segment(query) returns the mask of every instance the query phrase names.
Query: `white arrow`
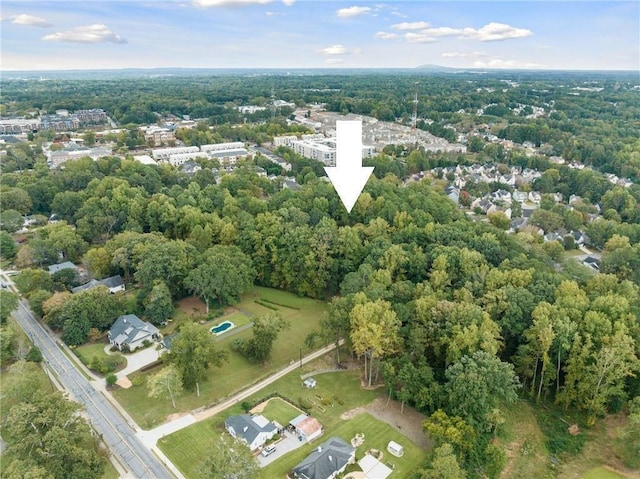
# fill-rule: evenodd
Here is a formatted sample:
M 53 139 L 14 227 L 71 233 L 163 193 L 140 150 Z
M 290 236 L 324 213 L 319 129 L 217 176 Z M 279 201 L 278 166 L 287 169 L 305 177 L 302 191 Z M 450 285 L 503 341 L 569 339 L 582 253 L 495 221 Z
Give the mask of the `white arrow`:
M 331 182 L 348 212 L 350 213 L 375 167 L 362 167 L 362 121 L 336 121 L 336 166 L 324 168 Z

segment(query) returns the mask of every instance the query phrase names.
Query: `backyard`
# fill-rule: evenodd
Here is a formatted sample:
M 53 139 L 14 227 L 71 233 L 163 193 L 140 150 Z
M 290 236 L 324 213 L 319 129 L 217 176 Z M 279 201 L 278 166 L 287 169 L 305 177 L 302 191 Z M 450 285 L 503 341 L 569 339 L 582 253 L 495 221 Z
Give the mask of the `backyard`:
M 409 471 L 425 459 L 425 453 L 403 435 L 387 424 L 374 418 L 366 413 L 360 413 L 350 420 L 341 419 L 348 412 L 371 403 L 381 391 L 362 390 L 360 384 L 361 370 L 353 370 L 320 374 L 316 375 L 317 387 L 309 390 L 303 386 L 299 375 L 326 367 L 326 358 L 320 358 L 314 362 L 304 365 L 301 370 L 292 372 L 246 400 L 252 407 L 258 404 L 265 398 L 277 392 L 295 404 L 310 399 L 316 403 L 309 412 L 321 423 L 326 432 L 312 444 L 316 445 L 336 434 L 349 442 L 357 432 L 365 432 L 365 449 L 357 453 L 358 460 L 367 449 L 376 448 L 386 452 L 383 462 L 392 461 L 396 466 L 396 472 Z M 187 477 L 198 477 L 198 469 L 211 447 L 211 442 L 224 433 L 224 420 L 229 416 L 243 413 L 242 405 L 238 404 L 222 413 L 160 439 L 157 445 Z M 286 471 L 306 457 L 313 445 L 306 445 L 265 468 L 263 472 L 263 478 L 283 477 Z M 261 413 L 269 420 L 277 419 L 282 425 L 290 416 L 295 417 L 296 409 L 280 399 L 271 399 Z M 405 446 L 405 455 L 401 458 L 392 458 L 386 451 L 386 445 L 391 439 Z M 331 405 L 322 406 L 316 396 L 326 398 Z M 399 474 L 395 477 L 405 477 Z
M 292 294 L 266 288 L 256 287 L 253 292 L 243 297 L 241 302 L 233 306 L 229 316 L 224 315 L 201 326 L 208 329 L 226 320 L 230 320 L 238 326 L 249 323 L 252 317 L 270 312 L 276 309 L 290 323 L 290 327 L 281 333 L 275 342 L 269 363 L 265 365 L 250 362 L 245 357 L 230 349 L 231 342 L 238 338 L 246 339 L 252 336 L 251 328 L 244 330 L 234 328 L 217 337 L 219 348 L 228 350 L 228 361 L 220 368 L 211 368 L 207 379 L 200 384 L 201 396 L 197 398 L 194 392 L 186 392 L 176 400 L 177 408 L 173 410 L 170 401 L 154 400 L 153 407 L 149 407 L 150 403 L 146 382 L 148 375 L 157 373 L 158 369 L 143 373 L 133 373 L 129 377 L 134 385 L 128 389 L 120 389 L 113 392 L 117 399 L 142 428 L 149 429 L 161 424 L 169 414 L 184 412 L 215 403 L 251 384 L 256 382 L 299 359 L 301 353 L 305 355 L 313 351 L 304 345 L 304 339 L 311 331 L 320 329 L 320 320 L 326 308 L 325 302 L 298 297 Z M 315 349 L 324 346 L 317 344 Z

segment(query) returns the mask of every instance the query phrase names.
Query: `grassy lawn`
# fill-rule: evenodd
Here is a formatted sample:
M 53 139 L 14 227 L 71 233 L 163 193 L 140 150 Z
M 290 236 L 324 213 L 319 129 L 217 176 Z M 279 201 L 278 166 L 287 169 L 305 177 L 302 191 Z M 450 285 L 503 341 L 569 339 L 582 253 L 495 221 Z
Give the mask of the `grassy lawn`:
M 236 338 L 246 339 L 252 336 L 251 329 L 226 337 L 222 335 L 217 347 L 228 350 L 228 361 L 220 368 L 212 368 L 207 379 L 200 385 L 201 395 L 198 399 L 193 392 L 187 392 L 177 399 L 177 408 L 173 409 L 169 401 L 154 400 L 153 407 L 149 407 L 149 402 L 146 379 L 150 374 L 155 374 L 157 370 L 146 373 L 133 373 L 130 377 L 142 376 L 142 385 L 115 391 L 114 395 L 126 410 L 142 428 L 149 429 L 161 424 L 168 414 L 187 411 L 206 405 L 214 404 L 249 385 L 258 381 L 299 359 L 301 346 L 303 355 L 311 352 L 304 344 L 304 338 L 311 332 L 320 328 L 320 320 L 326 308 L 325 302 L 298 297 L 292 294 L 266 288 L 256 287 L 254 291 L 243 297 L 241 302 L 234 306 L 241 314 L 246 315 L 250 321 L 251 316 L 264 314 L 273 310 L 255 302 L 255 299 L 273 301 L 300 309 L 273 305 L 290 322 L 290 328 L 282 332 L 274 344 L 270 362 L 266 365 L 252 363 L 240 354 L 230 350 L 230 345 Z M 234 321 L 229 316 L 217 318 L 215 325 L 227 319 Z M 209 330 L 214 323 L 202 326 Z
M 187 477 L 198 478 L 198 468 L 209 450 L 211 442 L 224 433 L 224 419 L 229 416 L 242 413 L 241 405 L 237 404 L 223 413 L 193 425 L 160 439 L 158 445 L 161 449 Z M 368 391 L 360 389 L 360 371 L 346 371 L 344 372 L 317 375 L 318 388 L 312 391 L 332 398 L 339 395 L 343 403 L 342 405 L 336 402 L 333 408 L 327 407 L 324 413 L 312 409 L 311 412 L 325 428 L 325 437 L 329 437 L 337 427 L 345 422 L 339 416 L 350 409 L 367 404 L 377 397 L 378 391 Z M 302 386 L 300 374 L 322 368 L 325 363 L 320 359 L 304 366 L 301 371 L 292 372 L 248 399 L 247 402 L 253 404 L 272 393 L 277 392 L 295 402 L 310 391 Z M 264 475 L 265 479 L 282 476 Z M 403 444 L 408 442 L 405 437 Z M 265 417 L 271 417 L 265 412 Z
M 378 420 L 367 413 L 361 413 L 349 421 L 345 421 L 333 430 L 325 430 L 325 434 L 312 443 L 304 446 L 288 454 L 263 469 L 263 478 L 269 478 L 282 477 L 306 457 L 316 446 L 333 436 L 337 436 L 349 443 L 356 433 L 365 433 L 364 443 L 356 449 L 356 461 L 360 460 L 369 449 L 377 449 L 383 452 L 382 462 L 387 465 L 391 464 L 395 466 L 390 477 L 401 478 L 408 477 L 419 468 L 426 458 L 426 453 L 406 437 L 386 423 Z M 392 455 L 386 449 L 387 445 L 392 439 L 404 447 L 404 455 L 399 458 Z
M 89 367 L 94 357 L 98 358 L 98 360 L 112 364 L 115 366 L 115 371 L 119 371 L 125 368 L 127 364 L 127 360 L 121 353 L 117 352 L 110 355 L 106 354 L 104 350 L 106 343 L 87 343 L 85 344 L 74 348 L 75 353 L 86 366 Z
M 230 321 L 235 324 L 236 327 L 238 327 L 251 322 L 252 318 L 249 316 L 241 312 L 233 312 L 230 314 L 224 315 L 218 318 L 213 321 L 207 323 L 207 329 L 218 325 L 226 321 Z
M 106 460 L 105 469 L 104 473 L 101 478 L 102 479 L 119 479 L 120 475 L 116 469 L 110 461 Z
M 625 479 L 625 477 L 610 470 L 604 467 L 599 467 L 592 469 L 582 476 L 582 479 Z
M 280 425 L 285 426 L 292 420 L 303 413 L 301 410 L 294 407 L 286 401 L 276 397 L 269 400 L 263 411 L 259 413 L 271 421 L 277 421 Z

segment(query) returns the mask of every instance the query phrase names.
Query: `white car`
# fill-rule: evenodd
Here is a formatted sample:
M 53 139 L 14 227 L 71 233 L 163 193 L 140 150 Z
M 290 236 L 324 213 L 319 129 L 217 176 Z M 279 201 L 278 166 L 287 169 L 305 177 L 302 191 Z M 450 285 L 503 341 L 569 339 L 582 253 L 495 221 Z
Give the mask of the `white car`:
M 261 454 L 265 457 L 269 456 L 271 454 L 276 451 L 276 446 L 272 445 L 269 445 L 262 450 Z

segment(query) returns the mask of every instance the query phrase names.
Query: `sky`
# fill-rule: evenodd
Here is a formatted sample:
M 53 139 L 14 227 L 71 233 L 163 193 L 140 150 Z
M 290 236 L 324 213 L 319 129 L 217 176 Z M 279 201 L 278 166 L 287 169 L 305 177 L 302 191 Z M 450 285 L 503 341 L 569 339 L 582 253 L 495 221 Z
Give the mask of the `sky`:
M 0 16 L 0 57 L 2 70 L 50 70 L 182 67 L 189 68 L 411 68 L 427 64 L 458 68 L 494 68 L 576 70 L 640 70 L 640 2 L 556 1 L 388 1 L 384 2 L 283 0 L 123 0 L 21 1 L 2 0 Z

